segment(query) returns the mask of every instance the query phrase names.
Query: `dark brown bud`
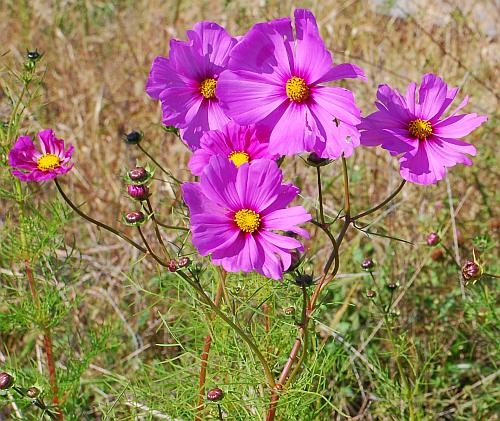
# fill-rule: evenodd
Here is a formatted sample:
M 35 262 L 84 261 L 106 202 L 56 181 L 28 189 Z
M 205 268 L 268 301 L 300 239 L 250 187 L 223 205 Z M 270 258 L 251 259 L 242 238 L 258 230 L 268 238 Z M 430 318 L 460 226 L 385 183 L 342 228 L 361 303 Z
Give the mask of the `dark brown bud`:
M 133 211 L 128 213 L 125 216 L 125 220 L 128 224 L 132 224 L 137 225 L 145 221 L 145 215 L 140 211 Z
M 124 138 L 123 138 L 126 144 L 130 144 L 133 145 L 137 144 L 141 141 L 143 137 L 143 133 L 138 131 L 132 131 L 124 136 Z
M 192 263 L 191 262 L 190 258 L 185 256 L 186 257 L 183 257 L 179 258 L 178 262 L 178 266 L 181 268 L 183 268 L 188 266 Z
M 367 297 L 371 299 L 375 298 L 377 294 L 376 293 L 374 290 L 369 289 L 366 293 Z
M 171 272 L 176 272 L 177 268 L 177 263 L 176 261 L 172 259 L 169 263 L 168 266 L 168 270 Z
M 307 158 L 307 163 L 312 166 L 317 167 L 325 166 L 331 162 L 331 160 L 327 158 L 323 158 L 318 155 L 314 152 L 311 152 Z
M 40 391 L 38 388 L 34 387 L 30 387 L 26 392 L 26 395 L 31 398 L 33 399 L 37 397 L 40 393 Z
M 431 232 L 427 237 L 426 241 L 429 246 L 433 246 L 437 245 L 440 241 L 440 238 L 438 234 L 434 232 Z
M 369 258 L 364 260 L 363 261 L 361 264 L 362 269 L 369 271 L 374 268 L 375 264 L 373 260 Z
M 431 252 L 430 256 L 433 261 L 442 261 L 444 257 L 445 251 L 444 253 L 444 249 L 440 248 L 436 248 Z
M 14 383 L 14 377 L 9 374 L 5 372 L 1 372 L 0 375 L 0 390 L 5 390 L 10 388 Z
M 307 274 L 301 274 L 297 276 L 296 276 L 294 280 L 295 284 L 301 287 L 304 286 L 306 287 L 312 285 L 313 283 L 313 278 L 311 275 Z
M 285 315 L 293 315 L 295 312 L 295 307 L 288 307 L 284 309 L 284 311 Z
M 209 401 L 216 402 L 222 400 L 224 397 L 224 392 L 219 388 L 216 388 L 209 390 L 207 394 L 207 398 Z
M 138 167 L 131 169 L 128 173 L 128 175 L 132 181 L 136 182 L 140 182 L 146 180 L 149 176 L 149 174 L 147 170 L 143 167 Z
M 481 277 L 483 273 L 483 269 L 476 261 L 472 260 L 466 260 L 466 261 L 462 268 L 462 275 L 465 281 L 475 281 L 481 278 Z
M 392 282 L 387 284 L 387 288 L 390 290 L 394 290 L 399 286 L 396 283 Z

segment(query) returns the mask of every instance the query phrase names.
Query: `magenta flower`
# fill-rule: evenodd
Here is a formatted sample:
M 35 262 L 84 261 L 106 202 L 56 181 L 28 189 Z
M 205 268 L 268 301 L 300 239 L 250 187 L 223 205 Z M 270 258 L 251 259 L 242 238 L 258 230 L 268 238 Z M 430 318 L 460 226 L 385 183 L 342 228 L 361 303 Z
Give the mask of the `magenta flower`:
M 377 94 L 378 102 L 375 103 L 379 111 L 375 112 L 364 119 L 358 127 L 362 130 L 361 143 L 366 146 L 381 146 L 393 155 L 403 154 L 400 159 L 400 174 L 405 180 L 420 184 L 434 184 L 445 176 L 447 167 L 451 167 L 457 164 L 472 165 L 472 161 L 465 154 L 475 156 L 476 150 L 474 146 L 458 139 L 469 134 L 487 120 L 487 116 L 479 116 L 475 113 L 455 115 L 468 103 L 468 96 L 445 118 L 440 118 L 450 106 L 458 93 L 459 88 L 451 88 L 440 78 L 432 74 L 425 74 L 418 92 L 418 100 L 416 94 L 417 83 L 409 83 L 405 97 L 387 85 L 380 85 Z
M 229 120 L 222 110 L 215 93 L 218 77 L 226 67 L 229 53 L 237 41 L 228 34 L 225 29 L 212 22 L 199 22 L 194 26 L 193 30 L 187 31 L 188 41 L 171 40 L 169 58 L 159 56 L 154 60 L 146 86 L 146 91 L 151 98 L 162 101 L 163 123 L 167 125 L 172 125 L 180 129 L 182 137 L 192 149 L 196 149 L 199 145 L 200 138 L 204 131 L 210 130 L 221 129 Z
M 52 129 L 47 129 L 38 133 L 40 147 L 40 151 L 36 150 L 34 143 L 29 136 L 20 136 L 9 153 L 9 164 L 13 169 L 12 174 L 21 180 L 26 182 L 33 181 L 37 182 L 54 179 L 60 174 L 64 174 L 71 170 L 74 164 L 70 164 L 71 158 L 74 148 L 70 143 L 65 150 L 64 140 L 56 138 Z
M 188 166 L 193 174 L 199 176 L 208 165 L 211 157 L 215 155 L 224 156 L 233 162 L 238 167 L 244 163 L 249 162 L 261 158 L 274 159 L 278 156 L 268 153 L 269 142 L 256 132 L 255 125 L 245 126 L 240 126 L 233 122 L 229 122 L 222 130 L 208 131 L 200 138 L 200 148 L 195 151 L 190 160 Z
M 254 124 L 266 127 L 270 132 L 270 152 L 289 155 L 312 150 L 322 157 L 336 158 L 342 155 L 349 156 L 359 144 L 359 133 L 355 126 L 360 123 L 360 111 L 356 106 L 352 92 L 338 86 L 324 86 L 323 83 L 346 78 L 365 78 L 363 71 L 350 63 L 333 66 L 332 58 L 320 36 L 314 15 L 309 10 L 297 9 L 295 13 L 295 38 L 290 18 L 284 18 L 265 23 L 256 24 L 231 51 L 228 70 L 222 73 L 217 84 L 216 93 L 228 115 L 241 125 Z
M 198 183 L 184 183 L 182 187 L 184 199 L 189 208 L 193 244 L 203 256 L 210 254 L 215 265 L 222 265 L 228 272 L 249 272 L 255 270 L 268 278 L 282 279 L 283 271 L 290 267 L 292 253 L 296 250 L 303 251 L 303 246 L 297 239 L 277 234 L 272 230 L 291 231 L 308 238 L 308 232 L 296 225 L 309 221 L 311 217 L 302 206 L 286 207 L 297 195 L 299 190 L 291 184 L 282 184 L 282 173 L 274 161 L 265 159 L 255 160 L 252 164 L 244 163 L 238 168 L 224 156 L 213 156 Z

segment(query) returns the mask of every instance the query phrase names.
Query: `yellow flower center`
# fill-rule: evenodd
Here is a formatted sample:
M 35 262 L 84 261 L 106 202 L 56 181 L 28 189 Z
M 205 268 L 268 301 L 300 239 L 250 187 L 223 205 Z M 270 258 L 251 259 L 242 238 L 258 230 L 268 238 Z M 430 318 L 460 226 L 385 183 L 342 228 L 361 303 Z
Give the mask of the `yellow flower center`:
M 286 93 L 289 99 L 296 102 L 302 102 L 308 98 L 310 93 L 310 90 L 305 80 L 296 76 L 292 76 L 286 83 Z
M 421 140 L 424 140 L 432 134 L 432 125 L 429 121 L 418 118 L 418 119 L 411 121 L 408 125 L 408 129 L 411 135 Z
M 38 159 L 37 164 L 38 169 L 42 171 L 47 171 L 51 169 L 55 169 L 60 167 L 60 159 L 57 155 L 48 153 L 50 154 L 45 154 Z
M 200 85 L 200 92 L 203 96 L 203 97 L 207 99 L 211 99 L 215 98 L 215 91 L 217 83 L 216 79 L 210 78 L 206 78 L 208 79 L 203 80 Z
M 238 169 L 243 163 L 249 162 L 250 158 L 249 154 L 243 151 L 234 151 L 229 154 L 228 159 L 232 161 Z
M 261 222 L 261 216 L 253 210 L 247 209 L 242 209 L 235 213 L 234 220 L 241 231 L 248 233 L 252 233 L 256 231 L 259 227 Z

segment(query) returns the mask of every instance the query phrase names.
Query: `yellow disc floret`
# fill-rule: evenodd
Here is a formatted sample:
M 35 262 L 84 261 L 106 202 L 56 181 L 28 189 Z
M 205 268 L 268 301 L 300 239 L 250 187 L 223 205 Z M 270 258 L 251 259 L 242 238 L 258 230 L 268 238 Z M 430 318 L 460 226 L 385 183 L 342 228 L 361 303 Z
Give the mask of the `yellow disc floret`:
M 60 159 L 57 155 L 48 153 L 50 154 L 45 154 L 40 157 L 37 162 L 37 166 L 39 170 L 43 171 L 47 171 L 51 169 L 55 169 L 60 167 Z
M 252 210 L 248 209 L 242 209 L 235 213 L 234 220 L 236 224 L 240 229 L 242 231 L 246 233 L 252 233 L 256 231 L 260 226 L 261 220 L 261 216 L 256 212 Z
M 286 83 L 286 93 L 289 99 L 296 102 L 302 102 L 308 98 L 310 93 L 310 90 L 305 80 L 296 76 L 292 76 Z
M 432 125 L 429 121 L 418 118 L 418 119 L 411 121 L 408 125 L 408 129 L 411 135 L 421 140 L 424 140 L 432 134 Z
M 215 93 L 217 82 L 215 79 L 211 78 L 206 78 L 208 79 L 203 80 L 200 85 L 200 92 L 203 96 L 203 97 L 207 99 L 211 99 L 216 98 Z
M 249 162 L 250 158 L 249 154 L 243 151 L 233 151 L 228 155 L 228 159 L 232 161 L 238 169 L 243 163 Z

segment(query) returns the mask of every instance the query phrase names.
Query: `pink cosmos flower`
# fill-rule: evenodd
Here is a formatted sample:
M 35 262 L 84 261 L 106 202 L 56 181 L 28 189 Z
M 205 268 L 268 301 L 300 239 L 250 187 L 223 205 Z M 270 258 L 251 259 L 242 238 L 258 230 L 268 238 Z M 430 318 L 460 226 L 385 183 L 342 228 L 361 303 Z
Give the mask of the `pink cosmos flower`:
M 404 179 L 417 184 L 433 184 L 444 178 L 447 168 L 457 164 L 472 165 L 472 161 L 465 154 L 475 156 L 476 150 L 474 146 L 458 139 L 468 135 L 488 118 L 474 114 L 457 114 L 468 102 L 468 96 L 445 118 L 441 117 L 450 106 L 458 93 L 459 88 L 451 88 L 440 78 L 433 74 L 425 74 L 418 91 L 418 100 L 416 94 L 417 83 L 410 83 L 405 96 L 387 85 L 380 85 L 377 94 L 378 100 L 375 104 L 379 110 L 365 118 L 359 126 L 362 131 L 361 143 L 366 146 L 381 146 L 393 155 L 403 154 L 400 159 L 400 174 Z
M 270 152 L 289 155 L 312 150 L 322 157 L 336 158 L 342 155 L 349 156 L 359 144 L 359 133 L 356 126 L 360 121 L 360 112 L 356 105 L 351 91 L 337 86 L 323 86 L 324 83 L 347 78 L 365 78 L 363 71 L 355 65 L 345 63 L 334 67 L 331 55 L 320 36 L 314 15 L 309 10 L 299 9 L 295 11 L 295 37 L 290 17 L 284 18 L 265 23 L 256 24 L 231 51 L 227 70 L 222 73 L 217 84 L 216 94 L 228 115 L 240 124 L 254 124 L 267 128 L 270 133 Z
M 218 77 L 225 68 L 229 57 L 229 53 L 237 41 L 228 34 L 225 29 L 213 22 L 199 22 L 194 26 L 193 30 L 187 31 L 188 41 L 170 40 L 170 53 L 168 58 L 159 56 L 154 60 L 146 86 L 146 91 L 151 98 L 162 101 L 163 123 L 167 125 L 172 125 L 180 129 L 182 137 L 192 149 L 196 149 L 199 145 L 200 138 L 204 131 L 210 130 L 221 129 L 229 120 L 222 110 L 215 93 Z
M 40 152 L 36 148 L 30 136 L 20 136 L 9 153 L 9 164 L 13 169 L 12 174 L 25 182 L 33 181 L 37 182 L 54 179 L 60 174 L 64 174 L 71 170 L 74 164 L 70 164 L 71 158 L 74 148 L 70 143 L 65 150 L 64 140 L 56 138 L 52 129 L 47 129 L 38 133 L 40 148 Z
M 303 250 L 303 246 L 297 239 L 277 234 L 272 230 L 290 231 L 308 238 L 308 232 L 296 225 L 309 221 L 311 217 L 302 206 L 287 207 L 298 194 L 299 189 L 291 184 L 282 184 L 282 173 L 274 161 L 265 159 L 255 160 L 252 164 L 244 163 L 238 168 L 224 156 L 213 156 L 208 166 L 197 183 L 184 183 L 182 187 L 184 199 L 189 208 L 193 244 L 203 256 L 210 254 L 215 265 L 222 265 L 228 272 L 249 272 L 255 270 L 268 278 L 281 279 L 284 271 L 291 266 L 291 255 L 294 250 Z
M 195 151 L 190 160 L 188 165 L 192 173 L 197 176 L 201 175 L 209 163 L 211 157 L 215 155 L 224 156 L 233 162 L 237 167 L 246 162 L 251 162 L 256 159 L 263 158 L 274 159 L 278 156 L 268 153 L 268 141 L 256 133 L 255 125 L 245 126 L 240 126 L 233 122 L 229 122 L 222 130 L 208 131 L 200 138 L 200 148 Z

